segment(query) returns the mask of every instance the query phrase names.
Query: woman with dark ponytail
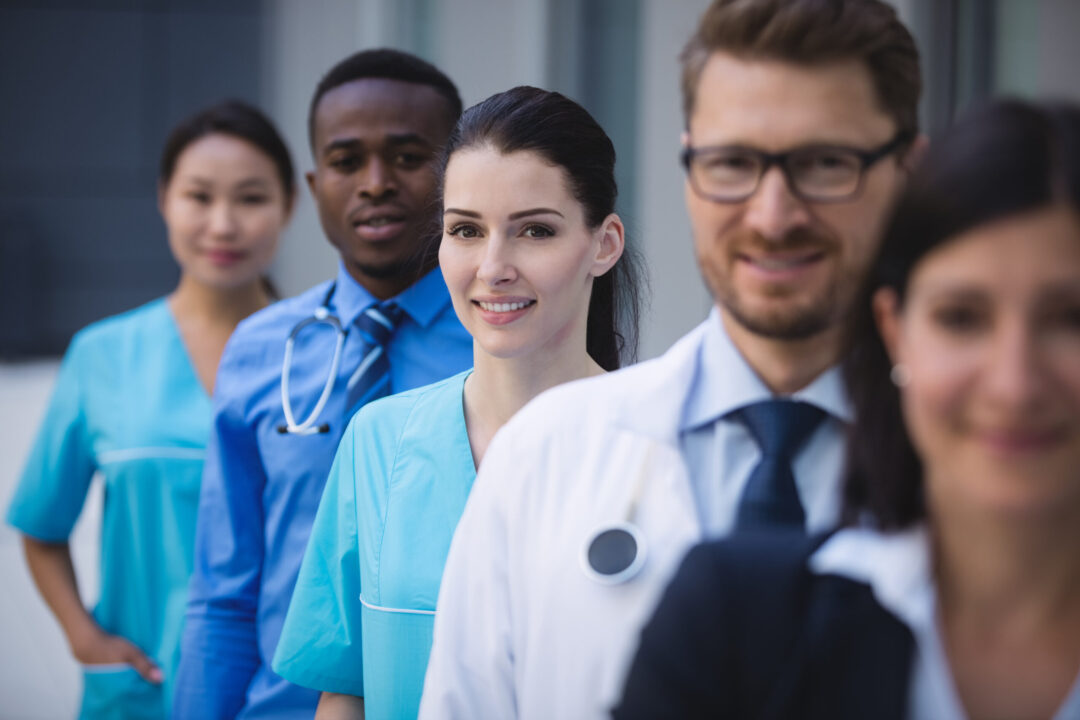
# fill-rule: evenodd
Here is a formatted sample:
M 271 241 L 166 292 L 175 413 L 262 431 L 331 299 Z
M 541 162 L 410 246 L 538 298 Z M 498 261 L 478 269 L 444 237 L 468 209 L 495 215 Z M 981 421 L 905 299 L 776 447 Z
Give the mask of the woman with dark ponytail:
M 603 130 L 580 105 L 555 92 L 521 86 L 489 98 L 465 112 L 450 137 L 443 157 L 440 262 L 457 314 L 474 339 L 474 369 L 442 382 L 364 406 L 344 435 L 319 511 L 273 666 L 291 681 L 324 691 L 318 717 L 415 718 L 431 643 L 433 616 L 446 554 L 480 462 L 493 435 L 522 406 L 549 387 L 613 370 L 635 355 L 638 307 L 636 261 L 625 244 L 623 223 L 615 212 L 614 146 Z

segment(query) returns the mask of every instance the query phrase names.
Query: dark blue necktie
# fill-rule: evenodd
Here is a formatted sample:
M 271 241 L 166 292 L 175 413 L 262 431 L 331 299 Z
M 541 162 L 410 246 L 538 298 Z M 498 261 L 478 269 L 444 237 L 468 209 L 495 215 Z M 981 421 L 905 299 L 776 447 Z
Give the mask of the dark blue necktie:
M 354 328 L 366 345 L 363 359 L 348 380 L 347 386 L 346 419 L 350 417 L 363 405 L 375 399 L 388 395 L 390 390 L 390 366 L 387 356 L 387 345 L 403 316 L 403 311 L 390 300 L 370 307 L 358 316 L 354 323 Z
M 736 530 L 778 526 L 805 527 L 805 513 L 799 498 L 791 465 L 792 459 L 825 416 L 822 410 L 806 403 L 789 400 L 771 400 L 753 404 L 735 411 L 734 417 L 743 422 L 761 450 L 761 460 L 753 470 L 741 497 L 736 517 Z

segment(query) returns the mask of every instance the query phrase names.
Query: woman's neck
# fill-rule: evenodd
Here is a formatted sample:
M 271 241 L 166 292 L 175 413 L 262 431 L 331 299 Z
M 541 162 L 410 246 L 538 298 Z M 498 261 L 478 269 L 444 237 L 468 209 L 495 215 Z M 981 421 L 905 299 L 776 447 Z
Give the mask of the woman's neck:
M 557 385 L 583 378 L 602 374 L 604 370 L 586 353 L 583 341 L 581 347 L 563 351 L 553 357 L 549 354 L 537 353 L 525 358 L 502 359 L 486 354 L 474 344 L 474 369 L 465 384 L 464 403 L 467 429 L 475 463 L 478 467 L 494 434 L 521 408 L 540 393 Z
M 1080 521 L 1076 512 L 1025 518 L 993 516 L 976 508 L 962 508 L 957 512 L 937 514 L 932 522 L 936 570 L 943 610 L 962 607 L 966 618 L 985 618 L 988 622 L 1004 614 L 1026 612 L 1050 616 L 1065 608 L 1080 612 Z
M 218 366 L 228 339 L 239 322 L 252 313 L 268 304 L 271 299 L 265 285 L 261 280 L 236 288 L 223 289 L 209 287 L 183 275 L 177 288 L 168 299 L 169 306 L 194 371 L 205 391 L 212 395 Z
M 937 513 L 931 522 L 938 593 L 940 628 L 956 688 L 969 717 L 1050 717 L 1062 703 L 1080 671 L 1080 537 L 1080 519 L 1075 511 L 1058 512 L 1051 517 L 994 517 L 981 508 L 959 507 L 955 512 Z
M 244 285 L 233 288 L 216 288 L 201 283 L 187 275 L 183 275 L 176 289 L 169 297 L 170 307 L 178 319 L 187 319 L 203 324 L 232 328 L 244 318 L 269 304 L 271 299 L 264 282 L 260 279 Z

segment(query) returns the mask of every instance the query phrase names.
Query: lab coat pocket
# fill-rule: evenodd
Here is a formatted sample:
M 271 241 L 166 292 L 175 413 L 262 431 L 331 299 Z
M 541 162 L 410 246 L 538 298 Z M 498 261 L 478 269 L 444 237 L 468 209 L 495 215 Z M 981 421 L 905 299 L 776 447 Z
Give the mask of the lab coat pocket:
M 165 716 L 162 686 L 152 684 L 143 679 L 131 666 L 125 664 L 83 665 L 84 689 L 81 709 L 79 716 L 81 720 L 159 720 Z

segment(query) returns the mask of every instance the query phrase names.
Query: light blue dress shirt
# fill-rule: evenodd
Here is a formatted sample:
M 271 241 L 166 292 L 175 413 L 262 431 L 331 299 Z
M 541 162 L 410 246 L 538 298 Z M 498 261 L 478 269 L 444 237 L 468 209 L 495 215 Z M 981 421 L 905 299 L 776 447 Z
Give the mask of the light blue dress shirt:
M 198 380 L 166 301 L 162 299 L 92 325 L 76 334 L 64 358 L 50 404 L 8 512 L 8 522 L 27 535 L 46 542 L 66 542 L 82 509 L 93 474 L 100 473 L 105 489 L 101 545 L 101 596 L 92 614 L 101 627 L 136 644 L 163 669 L 164 684 L 154 686 L 125 664 L 84 666 L 84 688 L 80 717 L 97 720 L 168 718 L 192 558 L 199 487 L 211 415 L 211 400 Z
M 714 307 L 710 314 L 695 378 L 685 408 L 680 430 L 680 439 L 705 537 L 727 536 L 733 529 L 739 501 L 751 472 L 761 458 L 760 449 L 744 424 L 729 415 L 745 405 L 776 397 L 746 362 L 725 331 L 719 311 Z M 833 367 L 820 375 L 806 387 L 789 397 L 820 407 L 827 415 L 795 457 L 792 468 L 801 502 L 806 512 L 808 532 L 816 532 L 832 528 L 838 523 L 841 507 L 841 477 L 845 454 L 846 425 L 852 416 L 839 368 Z
M 312 715 L 319 693 L 289 683 L 273 672 L 270 666 L 323 489 L 348 418 L 344 417 L 347 379 L 363 358 L 364 347 L 356 332 L 348 333 L 334 388 L 320 421 L 329 423 L 329 432 L 305 436 L 282 434 L 276 428 L 285 422 L 279 389 L 285 341 L 291 329 L 323 304 L 331 285 L 326 282 L 297 297 L 277 303 L 241 323 L 227 345 L 219 370 L 214 401 L 214 416 L 201 492 L 193 571 L 174 710 L 175 717 L 194 720 L 221 718 L 292 718 Z M 393 392 L 430 384 L 472 366 L 472 343 L 453 311 L 441 273 L 436 269 L 395 298 L 405 315 L 388 347 Z M 296 341 L 290 383 L 295 416 L 305 418 L 321 393 L 330 366 L 335 338 L 332 330 L 322 324 L 304 332 Z M 328 305 L 346 329 L 375 299 L 341 267 Z
M 467 372 L 432 385 L 372 403 L 356 414 L 340 445 L 315 523 L 274 661 L 274 669 L 289 680 L 317 690 L 364 696 L 367 720 L 406 720 L 417 716 L 431 644 L 436 603 L 449 546 L 476 475 L 464 414 L 463 390 Z

